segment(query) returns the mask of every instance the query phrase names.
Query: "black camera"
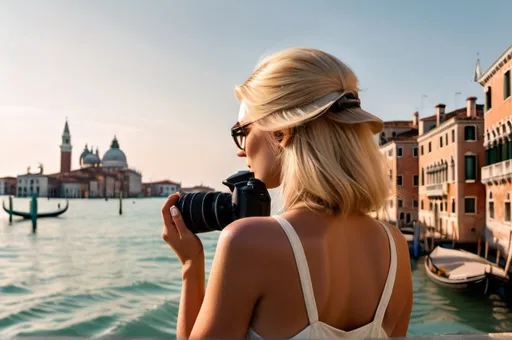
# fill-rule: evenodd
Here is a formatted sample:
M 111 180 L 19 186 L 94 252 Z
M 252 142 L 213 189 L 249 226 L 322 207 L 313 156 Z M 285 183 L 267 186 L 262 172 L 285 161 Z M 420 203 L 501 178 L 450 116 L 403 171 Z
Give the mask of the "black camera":
M 222 183 L 230 189 L 231 193 L 219 192 L 198 192 L 182 194 L 178 200 L 176 206 L 180 211 L 186 226 L 195 234 L 218 230 L 219 231 L 235 220 L 246 217 L 253 216 L 270 216 L 271 200 L 265 184 L 254 177 L 254 173 L 247 171 L 239 171 L 226 179 Z

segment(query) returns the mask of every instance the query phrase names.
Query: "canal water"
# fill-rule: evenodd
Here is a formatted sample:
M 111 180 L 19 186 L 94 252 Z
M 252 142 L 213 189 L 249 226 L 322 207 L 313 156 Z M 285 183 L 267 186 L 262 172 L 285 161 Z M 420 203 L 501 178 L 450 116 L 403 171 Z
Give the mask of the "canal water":
M 82 336 L 86 337 L 121 336 L 156 338 L 174 338 L 180 291 L 180 268 L 170 249 L 161 239 L 160 207 L 165 199 L 159 198 L 125 199 L 123 203 L 123 216 L 118 215 L 118 200 L 70 200 L 70 208 L 62 217 L 39 220 L 37 233 L 32 235 L 30 222 L 17 219 L 9 226 L 7 213 L 0 211 L 0 336 Z M 412 261 L 414 280 L 414 304 L 408 335 L 417 336 L 463 333 L 512 332 L 512 313 L 510 307 L 497 295 L 479 298 L 470 297 L 454 293 L 431 282 L 426 275 L 421 260 Z M 207 259 L 207 272 L 210 267 L 218 233 L 201 234 Z M 54 210 L 62 200 L 39 199 L 39 210 Z M 28 210 L 29 200 L 14 198 L 15 209 Z M 5 196 L 0 198 L 8 202 Z

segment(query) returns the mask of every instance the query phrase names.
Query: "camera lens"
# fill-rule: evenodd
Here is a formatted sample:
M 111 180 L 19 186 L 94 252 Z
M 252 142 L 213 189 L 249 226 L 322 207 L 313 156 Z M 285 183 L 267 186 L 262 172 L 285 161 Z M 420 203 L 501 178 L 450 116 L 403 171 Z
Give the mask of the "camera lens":
M 186 226 L 195 234 L 200 233 L 221 230 L 233 221 L 232 195 L 228 193 L 218 192 L 195 192 L 181 195 L 176 205 L 180 211 Z

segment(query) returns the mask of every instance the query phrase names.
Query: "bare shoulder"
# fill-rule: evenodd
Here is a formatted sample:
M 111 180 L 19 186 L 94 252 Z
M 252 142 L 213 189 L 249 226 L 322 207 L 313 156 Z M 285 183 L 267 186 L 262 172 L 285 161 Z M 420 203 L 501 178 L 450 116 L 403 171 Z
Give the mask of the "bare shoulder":
M 257 259 L 263 256 L 271 256 L 274 251 L 280 248 L 279 236 L 282 232 L 276 220 L 271 217 L 249 217 L 236 220 L 224 228 L 221 233 L 219 238 L 218 247 L 222 247 L 236 253 L 240 256 L 245 256 Z
M 390 231 L 392 235 L 397 249 L 398 255 L 399 258 L 404 256 L 404 252 L 409 253 L 407 241 L 405 237 L 399 229 L 385 222 L 383 222 Z

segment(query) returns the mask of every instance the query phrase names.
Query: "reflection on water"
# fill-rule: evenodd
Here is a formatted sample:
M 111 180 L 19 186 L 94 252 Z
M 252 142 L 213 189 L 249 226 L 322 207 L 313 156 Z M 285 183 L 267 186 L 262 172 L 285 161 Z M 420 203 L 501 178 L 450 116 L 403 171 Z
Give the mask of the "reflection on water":
M 161 225 L 159 211 L 164 199 L 125 199 L 122 216 L 118 215 L 118 202 L 114 200 L 70 200 L 70 210 L 59 218 L 39 220 L 37 234 L 32 234 L 30 222 L 17 220 L 12 225 L 8 225 L 8 215 L 2 212 L 0 216 L 0 307 L 0 336 L 22 335 L 41 336 L 57 335 L 93 337 L 105 335 L 163 338 L 174 337 L 179 300 L 181 271 L 178 263 L 160 237 Z M 476 298 L 457 294 L 437 285 L 426 276 L 421 259 L 412 262 L 414 281 L 414 306 L 410 322 L 409 335 L 430 335 L 451 333 L 512 332 L 511 310 L 498 295 Z M 218 233 L 200 234 L 204 243 L 209 271 Z M 58 200 L 40 200 L 39 208 L 49 210 L 55 209 Z M 28 206 L 28 200 L 15 199 L 15 207 L 20 210 Z

